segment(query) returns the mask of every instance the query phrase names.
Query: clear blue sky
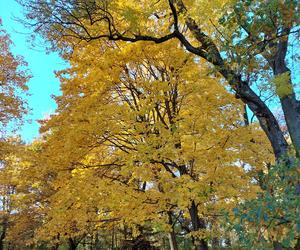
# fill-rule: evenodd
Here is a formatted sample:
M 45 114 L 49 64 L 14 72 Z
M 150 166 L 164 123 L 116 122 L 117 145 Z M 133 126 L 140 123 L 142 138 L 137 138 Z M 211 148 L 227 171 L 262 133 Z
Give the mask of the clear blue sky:
M 53 53 L 47 55 L 42 48 L 34 49 L 30 49 L 30 43 L 26 41 L 30 32 L 31 31 L 25 29 L 22 25 L 14 20 L 14 17 L 22 17 L 22 8 L 13 0 L 0 0 L 0 16 L 2 20 L 3 26 L 10 35 L 14 45 L 12 48 L 13 54 L 18 54 L 23 56 L 33 77 L 28 83 L 30 96 L 27 98 L 30 108 L 32 109 L 31 114 L 26 117 L 26 121 L 20 132 L 23 139 L 28 143 L 38 136 L 39 125 L 36 120 L 41 119 L 50 113 L 55 111 L 56 106 L 55 102 L 51 97 L 51 95 L 59 95 L 59 81 L 55 78 L 54 71 L 56 70 L 63 69 L 66 65 L 58 55 Z M 32 122 L 27 122 L 32 119 Z

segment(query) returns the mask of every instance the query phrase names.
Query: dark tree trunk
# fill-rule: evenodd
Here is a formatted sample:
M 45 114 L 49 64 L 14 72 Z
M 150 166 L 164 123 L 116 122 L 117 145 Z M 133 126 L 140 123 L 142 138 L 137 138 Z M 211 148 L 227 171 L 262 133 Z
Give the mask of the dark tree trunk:
M 72 250 L 76 250 L 76 249 L 78 245 L 78 244 L 74 239 L 70 238 L 68 240 L 69 245 L 69 249 Z
M 288 39 L 282 39 L 272 46 L 276 46 L 277 51 L 273 57 L 267 59 L 269 63 L 273 70 L 273 73 L 275 77 L 285 73 L 289 73 L 289 78 L 288 82 L 282 83 L 287 85 L 289 93 L 284 93 L 284 95 L 280 96 L 280 101 L 284 115 L 289 134 L 291 138 L 297 156 L 299 157 L 300 149 L 300 102 L 296 98 L 296 97 L 292 83 L 290 73 L 290 69 L 288 68 L 285 60 L 287 52 L 288 46 Z M 274 242 L 274 250 L 279 250 L 283 249 L 282 245 L 278 242 Z M 285 32 L 288 34 L 290 30 L 289 28 L 285 28 Z M 299 241 L 294 249 L 300 248 Z M 298 188 L 298 183 L 296 183 L 296 193 Z
M 193 230 L 194 231 L 196 231 L 200 229 L 204 229 L 206 228 L 205 223 L 203 220 L 199 218 L 198 214 L 198 210 L 196 205 L 194 201 L 193 200 L 190 209 L 189 207 L 189 212 L 192 224 Z M 203 239 L 199 240 L 192 239 L 196 250 L 208 250 L 208 246 L 206 241 Z
M 273 114 L 267 106 L 256 94 L 250 87 L 248 83 L 242 80 L 240 76 L 232 75 L 234 74 L 227 71 L 229 70 L 223 70 L 223 75 L 229 82 L 233 87 L 235 89 L 237 98 L 239 98 L 246 104 L 247 104 L 250 109 L 256 116 L 259 122 L 261 127 L 267 136 L 272 146 L 274 154 L 277 159 L 287 154 L 288 149 L 288 145 L 281 130 L 277 120 Z
M 294 90 L 292 84 L 291 77 L 288 82 L 284 84 L 287 84 L 290 90 L 289 94 L 279 98 L 280 100 L 284 114 L 285 119 L 292 142 L 297 153 L 299 153 L 300 149 L 300 103 L 296 98 Z M 274 75 L 277 76 L 284 73 L 289 73 L 290 75 L 290 70 L 287 66 L 285 60 L 286 55 L 288 46 L 288 39 L 283 39 L 278 42 L 277 47 L 277 51 L 274 57 L 268 60 L 273 70 Z M 286 27 L 286 33 L 288 34 L 290 30 Z
M 176 235 L 174 231 L 173 231 L 169 233 L 169 240 L 170 250 L 178 250 L 178 248 L 176 240 Z
M 169 223 L 172 227 L 172 231 L 170 232 L 168 236 L 169 236 L 169 240 L 170 250 L 178 250 L 178 247 L 176 239 L 176 234 L 174 230 L 173 225 L 172 213 L 170 212 L 168 212 L 169 222 Z

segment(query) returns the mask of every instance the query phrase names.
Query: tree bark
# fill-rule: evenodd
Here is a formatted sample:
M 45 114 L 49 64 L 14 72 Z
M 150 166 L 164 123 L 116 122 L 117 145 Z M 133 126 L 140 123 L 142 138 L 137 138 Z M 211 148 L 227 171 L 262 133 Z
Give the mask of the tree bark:
M 175 233 L 173 225 L 172 212 L 170 211 L 169 213 L 168 211 L 169 225 L 173 226 L 172 227 L 172 231 L 168 234 L 169 240 L 170 250 L 178 250 L 178 247 L 176 239 L 176 233 Z
M 176 240 L 176 235 L 174 231 L 173 231 L 171 232 L 170 232 L 168 236 L 169 236 L 169 240 L 170 250 L 178 250 L 178 248 Z
M 256 116 L 259 122 L 261 127 L 267 136 L 272 146 L 273 151 L 275 156 L 277 160 L 283 156 L 287 154 L 288 148 L 288 144 L 286 141 L 278 123 L 278 122 L 273 114 L 267 106 L 256 94 L 250 87 L 248 83 L 242 80 L 240 76 L 235 76 L 236 80 L 229 77 L 229 79 L 225 77 L 228 81 L 231 81 L 231 85 L 235 87 L 237 97 L 241 99 L 245 104 L 247 104 L 250 109 Z M 233 85 L 233 83 L 234 82 L 237 84 Z M 227 74 L 224 72 L 225 76 Z
M 289 73 L 289 81 L 282 84 L 287 84 L 288 88 L 291 91 L 287 95 L 279 96 L 286 123 L 288 130 L 290 136 L 297 156 L 299 157 L 300 149 L 300 104 L 296 97 L 292 83 L 290 69 L 288 68 L 285 60 L 287 52 L 288 46 L 288 39 L 284 38 L 279 40 L 276 45 L 277 49 L 275 55 L 271 58 L 267 58 L 265 57 L 268 61 L 273 70 L 273 73 L 275 77 L 285 73 Z M 279 250 L 283 249 L 282 245 L 278 242 L 274 242 L 274 250 Z M 299 239 L 294 249 L 296 250 L 300 250 L 300 244 Z M 285 28 L 285 32 L 288 34 L 290 30 L 289 28 Z M 296 191 L 298 187 L 296 182 Z
M 77 246 L 78 245 L 76 241 L 71 238 L 68 239 L 69 245 L 69 249 L 72 250 L 76 250 Z
M 286 84 L 287 84 L 289 89 L 290 89 L 290 93 L 280 98 L 281 105 L 283 110 L 285 119 L 292 142 L 297 154 L 299 154 L 300 150 L 300 103 L 296 98 L 294 90 L 292 85 L 291 76 L 290 76 L 289 80 Z M 290 70 L 287 66 L 285 61 L 288 45 L 288 39 L 282 39 L 278 41 L 276 54 L 270 59 L 268 61 L 273 70 L 274 75 L 277 76 L 284 73 L 289 73 L 290 75 Z M 289 34 L 289 28 L 286 28 L 286 33 Z
M 193 231 L 197 231 L 200 229 L 204 229 L 206 228 L 204 220 L 200 219 L 198 215 L 198 211 L 197 206 L 193 200 L 190 209 L 189 207 L 189 212 L 192 224 L 193 230 Z M 196 250 L 208 250 L 208 246 L 206 241 L 204 239 L 196 240 L 194 238 L 192 239 Z

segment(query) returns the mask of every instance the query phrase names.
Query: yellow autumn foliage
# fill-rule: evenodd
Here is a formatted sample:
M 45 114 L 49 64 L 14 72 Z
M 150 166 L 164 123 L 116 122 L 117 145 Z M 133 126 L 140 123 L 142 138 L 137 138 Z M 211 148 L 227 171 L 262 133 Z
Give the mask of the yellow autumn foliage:
M 253 182 L 254 173 L 265 168 L 265 164 L 273 160 L 270 147 L 261 130 L 254 124 L 247 127 L 243 126 L 242 105 L 222 85 L 219 78 L 209 76 L 209 68 L 181 49 L 177 44 L 167 43 L 163 45 L 149 47 L 142 43 L 135 44 L 119 43 L 106 44 L 90 43 L 79 49 L 74 51 L 70 68 L 59 73 L 63 95 L 56 98 L 58 106 L 56 113 L 48 120 L 43 123 L 44 140 L 39 143 L 37 155 L 28 160 L 31 171 L 30 179 L 37 178 L 24 193 L 25 197 L 31 197 L 35 190 L 41 190 L 39 212 L 44 214 L 43 221 L 33 234 L 36 240 L 55 241 L 57 235 L 66 238 L 95 232 L 98 228 L 128 227 L 135 231 L 150 224 L 153 228 L 167 232 L 171 230 L 168 220 L 168 213 L 181 214 L 185 220 L 189 220 L 189 210 L 193 202 L 198 207 L 197 216 L 208 223 L 213 221 L 216 228 L 219 222 L 214 218 L 224 209 L 231 210 L 237 203 L 245 199 L 253 198 L 259 189 Z M 201 230 L 190 235 L 202 235 Z M 23 209 L 19 206 L 20 216 Z M 99 56 L 93 57 L 96 52 Z

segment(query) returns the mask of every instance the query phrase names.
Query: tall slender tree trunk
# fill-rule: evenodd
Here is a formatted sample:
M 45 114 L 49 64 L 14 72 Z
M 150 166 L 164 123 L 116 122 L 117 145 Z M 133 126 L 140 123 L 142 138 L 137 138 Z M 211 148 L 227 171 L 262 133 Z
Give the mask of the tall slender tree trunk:
M 115 249 L 114 245 L 115 241 L 115 226 L 113 225 L 112 235 L 111 242 L 111 249 L 114 250 Z
M 178 250 L 177 242 L 176 239 L 176 235 L 174 231 L 173 231 L 171 232 L 170 232 L 168 236 L 169 236 L 169 240 L 170 250 Z
M 189 212 L 192 224 L 193 230 L 193 231 L 197 231 L 200 229 L 205 229 L 206 227 L 205 222 L 201 219 L 200 219 L 198 215 L 198 211 L 197 206 L 193 200 L 190 209 L 189 207 Z M 204 239 L 196 240 L 194 238 L 192 239 L 196 250 L 208 250 L 208 246 L 206 241 Z
M 170 212 L 168 212 L 169 222 L 169 223 L 172 227 L 172 231 L 170 232 L 168 236 L 169 236 L 169 240 L 170 250 L 178 250 L 178 247 L 176 239 L 176 234 L 174 230 L 173 225 L 172 213 Z

